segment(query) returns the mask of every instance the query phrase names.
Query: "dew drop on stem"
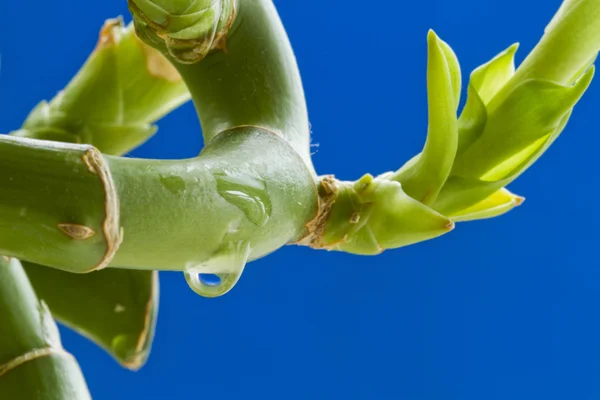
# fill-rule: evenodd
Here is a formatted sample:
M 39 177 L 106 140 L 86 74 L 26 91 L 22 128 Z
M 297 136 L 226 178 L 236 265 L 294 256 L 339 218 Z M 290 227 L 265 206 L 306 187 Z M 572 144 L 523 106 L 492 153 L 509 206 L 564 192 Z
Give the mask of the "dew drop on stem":
M 271 200 L 267 190 L 266 183 L 261 179 L 245 173 L 217 171 L 213 173 L 217 186 L 218 193 L 229 203 L 239 208 L 252 223 L 259 226 L 264 226 L 269 220 L 272 210 Z
M 246 241 L 240 241 L 238 242 L 231 242 L 226 245 L 209 259 L 198 264 L 194 264 L 189 266 L 184 273 L 185 278 L 191 289 L 201 296 L 210 298 L 222 296 L 231 290 L 237 283 L 242 274 L 251 251 L 250 243 Z

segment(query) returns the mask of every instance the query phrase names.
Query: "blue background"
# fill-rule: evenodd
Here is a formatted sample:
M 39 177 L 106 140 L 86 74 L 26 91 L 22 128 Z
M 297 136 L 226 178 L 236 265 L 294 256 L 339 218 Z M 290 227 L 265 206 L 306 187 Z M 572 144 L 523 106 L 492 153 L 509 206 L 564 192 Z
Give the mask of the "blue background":
M 600 218 L 597 213 L 600 82 L 595 82 L 577 108 L 571 123 L 552 149 L 510 188 L 529 199 L 522 207 L 499 219 L 460 225 L 451 235 L 371 258 L 288 247 L 251 265 L 233 292 L 218 300 L 202 299 L 189 290 L 181 273 L 161 273 L 161 304 L 156 339 L 149 363 L 137 374 L 122 369 L 104 352 L 67 329 L 62 329 L 64 345 L 78 357 L 95 399 L 470 399 L 600 399 L 600 327 L 597 310 L 600 303 L 600 264 L 597 259 Z M 379 173 L 396 168 L 422 148 L 426 130 L 426 32 L 432 27 L 453 47 L 462 63 L 464 81 L 472 69 L 516 41 L 520 41 L 519 62 L 535 43 L 561 1 L 487 0 L 417 1 L 277 0 L 278 7 L 294 47 L 305 84 L 315 142 L 314 160 L 319 173 L 333 173 L 344 179 L 355 179 L 366 172 Z M 32 107 L 42 98 L 50 98 L 70 80 L 95 44 L 98 29 L 105 18 L 127 13 L 126 0 L 60 1 L 29 0 L 27 7 L 20 2 L 0 1 L 0 50 L 3 65 L 0 74 L 0 131 L 16 129 Z M 132 155 L 143 157 L 179 158 L 197 155 L 202 145 L 193 107 L 188 104 L 161 121 L 159 134 Z

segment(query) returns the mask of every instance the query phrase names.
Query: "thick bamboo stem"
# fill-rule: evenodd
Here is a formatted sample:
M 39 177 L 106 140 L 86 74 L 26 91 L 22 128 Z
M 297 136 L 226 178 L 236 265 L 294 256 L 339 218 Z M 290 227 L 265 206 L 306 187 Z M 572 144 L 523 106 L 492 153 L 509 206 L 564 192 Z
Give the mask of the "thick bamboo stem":
M 235 17 L 227 35 L 215 44 L 215 50 L 200 61 L 192 63 L 183 63 L 171 54 L 167 53 L 182 76 L 191 93 L 200 119 L 206 144 L 221 132 L 234 127 L 250 125 L 259 126 L 276 133 L 289 142 L 309 167 L 313 169 L 310 154 L 310 131 L 306 104 L 301 80 L 295 57 L 285 30 L 271 0 L 237 1 L 234 9 Z M 149 1 L 129 0 L 138 32 L 151 44 L 161 49 L 166 27 L 160 27 L 147 15 L 140 12 L 136 4 Z M 160 32 L 162 36 L 157 38 L 156 31 Z
M 569 84 L 577 77 L 592 63 L 600 50 L 600 0 L 565 0 L 546 30 L 540 41 L 528 55 L 518 68 L 515 74 L 490 103 L 490 110 L 493 110 L 502 103 L 514 88 L 528 79 L 538 79 L 550 81 L 562 84 Z
M 4 190 L 0 206 L 0 254 L 19 258 L 75 272 L 88 272 L 106 267 L 111 260 L 121 240 L 121 229 L 118 224 L 119 212 L 117 195 L 108 167 L 100 153 L 93 147 L 86 145 L 76 145 L 4 136 L 0 137 L 0 151 L 3 155 L 0 159 L 0 186 Z
M 97 45 L 84 65 L 67 86 L 51 102 L 42 101 L 30 114 L 20 130 L 12 133 L 16 136 L 65 142 L 91 144 L 105 154 L 124 154 L 149 139 L 158 129 L 153 123 L 191 98 L 178 72 L 159 52 L 142 42 L 136 35 L 132 26 L 124 27 L 120 18 L 106 21 L 101 31 Z
M 144 141 L 156 131 L 155 121 L 191 98 L 177 70 L 158 51 L 143 43 L 136 35 L 132 25 L 124 27 L 120 18 L 107 20 L 100 32 L 98 43 L 86 62 L 64 90 L 49 102 L 42 101 L 29 116 L 20 130 L 12 133 L 16 136 L 76 143 L 82 142 L 91 144 L 109 154 L 119 155 Z M 74 274 L 23 261 L 23 266 L 36 291 L 48 304 L 54 317 L 104 348 L 124 366 L 136 370 L 145 363 L 151 348 L 158 306 L 158 271 L 106 270 L 92 274 Z
M 87 400 L 91 398 L 77 362 L 71 355 L 62 348 L 58 330 L 45 303 L 38 300 L 30 283 L 19 262 L 15 259 L 10 260 L 5 257 L 0 257 L 0 317 L 2 322 L 0 326 L 0 397 L 4 399 L 43 400 Z
M 248 241 L 252 250 L 248 258 L 256 259 L 303 235 L 306 223 L 316 214 L 316 189 L 311 171 L 288 143 L 273 133 L 258 128 L 246 127 L 226 131 L 212 141 L 197 158 L 177 161 L 142 160 L 103 156 L 90 146 L 59 144 L 51 142 L 0 136 L 0 153 L 8 155 L 0 159 L 0 185 L 8 194 L 0 203 L 0 254 L 75 272 L 85 272 L 111 265 L 130 268 L 184 270 L 207 260 L 228 242 Z

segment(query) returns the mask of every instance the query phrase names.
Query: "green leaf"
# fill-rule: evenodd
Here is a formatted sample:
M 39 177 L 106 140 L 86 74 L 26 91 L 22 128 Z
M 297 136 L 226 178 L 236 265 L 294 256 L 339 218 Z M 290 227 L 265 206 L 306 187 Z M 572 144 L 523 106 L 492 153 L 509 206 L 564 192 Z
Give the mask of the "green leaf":
M 509 177 L 507 180 L 513 181 L 515 179 L 521 174 L 527 170 L 531 165 L 541 157 L 544 153 L 560 135 L 566 126 L 572 114 L 572 110 L 570 110 L 561 120 L 558 125 L 554 132 L 547 136 L 547 139 L 541 143 L 539 149 L 532 153 L 530 157 L 526 158 L 521 164 L 516 166 L 508 175 Z
M 551 137 L 566 116 L 581 97 L 589 85 L 594 75 L 594 69 L 590 68 L 574 85 L 564 85 L 542 80 L 527 80 L 519 85 L 493 110 L 489 113 L 485 128 L 480 137 L 462 154 L 456 159 L 452 174 L 491 181 L 503 179 L 518 172 L 514 169 L 531 157 L 537 154 L 547 139 Z
M 478 179 L 450 176 L 433 207 L 438 212 L 451 216 L 455 222 L 467 221 L 467 216 L 483 209 L 486 205 L 490 206 L 489 200 L 500 198 L 493 195 L 501 192 L 502 188 L 512 182 L 539 158 L 556 139 L 564 129 L 571 114 L 570 110 L 561 120 L 556 130 L 531 146 L 530 155 L 510 172 L 506 178 L 495 181 L 486 181 Z M 500 207 L 489 211 L 498 213 L 494 215 L 489 215 L 485 218 L 501 215 L 513 208 L 504 209 Z M 468 218 L 468 220 L 480 219 L 485 215 L 479 214 Z M 523 200 L 515 199 L 516 205 L 520 205 Z M 462 218 L 456 219 L 456 215 Z
M 438 43 L 440 48 L 444 54 L 451 80 L 452 90 L 454 94 L 455 100 L 455 106 L 457 109 L 460 102 L 461 93 L 462 89 L 462 79 L 460 65 L 457 57 L 452 48 L 444 41 L 438 38 Z M 435 35 L 433 31 L 430 34 Z
M 456 114 L 460 93 L 460 70 L 456 57 L 450 48 L 436 36 L 432 30 L 428 36 L 428 69 L 427 73 L 429 114 L 429 126 L 427 138 L 423 151 L 418 159 L 409 166 L 404 166 L 391 179 L 401 183 L 405 193 L 424 204 L 430 204 L 434 202 L 449 175 L 455 158 L 458 141 L 457 119 Z
M 107 269 L 87 274 L 74 274 L 30 263 L 23 262 L 25 269 L 39 297 L 47 303 L 52 313 L 60 322 L 87 337 L 103 348 L 125 367 L 136 370 L 143 366 L 149 354 L 154 333 L 158 306 L 158 273 L 154 271 L 143 271 L 112 269 Z
M 32 111 L 23 125 L 25 136 L 35 138 L 54 138 L 69 142 L 91 144 L 106 154 L 121 154 L 131 150 L 150 138 L 157 131 L 154 122 L 190 99 L 190 95 L 178 72 L 161 54 L 138 39 L 132 26 L 124 27 L 120 18 L 106 21 L 100 33 L 98 44 L 84 65 L 63 91 L 49 102 L 43 101 Z
M 494 96 L 506 83 L 514 74 L 515 70 L 514 63 L 514 56 L 518 48 L 518 44 L 514 44 L 507 49 L 496 56 L 489 62 L 479 67 L 472 72 L 468 89 L 467 101 L 458 121 L 459 137 L 458 152 L 456 153 L 460 154 L 480 136 L 484 128 L 487 121 L 487 113 L 486 106 Z
M 121 125 L 88 124 L 80 132 L 81 142 L 86 143 L 94 141 L 96 148 L 102 148 L 105 154 L 122 154 L 142 144 L 155 134 L 159 128 L 155 125 L 147 124 L 131 125 L 133 126 Z
M 454 222 L 461 222 L 485 219 L 496 217 L 506 213 L 523 203 L 525 199 L 512 193 L 504 188 L 494 193 L 484 200 L 470 207 L 450 216 Z
M 506 83 L 511 79 L 515 72 L 514 57 L 519 46 L 519 43 L 515 43 L 500 53 L 487 63 L 477 68 L 472 72 L 470 84 L 477 92 L 482 102 L 487 105 Z
M 87 400 L 91 398 L 77 361 L 62 346 L 58 329 L 44 301 L 39 300 L 18 260 L 0 257 L 0 393 L 1 399 L 38 400 L 56 399 Z
M 436 202 L 431 208 L 444 215 L 456 215 L 482 201 L 495 192 L 501 189 L 509 183 L 509 179 L 489 182 L 478 179 L 468 178 L 453 175 L 449 177 Z

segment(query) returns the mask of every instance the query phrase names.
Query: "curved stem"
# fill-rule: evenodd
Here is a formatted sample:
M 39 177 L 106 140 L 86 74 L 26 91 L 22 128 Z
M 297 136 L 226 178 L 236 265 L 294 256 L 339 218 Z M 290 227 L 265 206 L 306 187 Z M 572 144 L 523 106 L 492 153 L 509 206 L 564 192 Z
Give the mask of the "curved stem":
M 146 140 L 157 128 L 151 124 L 189 99 L 190 95 L 177 71 L 158 51 L 143 43 L 136 35 L 132 25 L 125 27 L 119 18 L 106 21 L 100 32 L 98 43 L 85 64 L 67 86 L 51 102 L 41 102 L 29 116 L 21 130 L 12 133 L 16 136 L 71 142 L 85 142 L 113 155 L 119 155 Z M 86 275 L 74 274 L 24 261 L 23 266 L 35 290 L 48 304 L 55 318 L 100 345 L 125 367 L 136 370 L 144 364 L 150 352 L 158 308 L 158 271 L 136 271 L 112 269 Z M 89 260 L 73 259 L 80 265 L 69 266 L 70 270 L 80 271 Z M 100 254 L 106 251 L 106 242 L 94 249 Z M 76 235 L 78 229 L 72 226 L 66 231 Z M 92 234 L 89 230 L 79 227 L 80 233 Z
M 253 125 L 263 127 L 280 135 L 288 141 L 312 170 L 309 123 L 302 83 L 294 55 L 285 30 L 271 0 L 238 1 L 235 11 L 235 20 L 222 45 L 223 49 L 214 51 L 201 61 L 190 64 L 184 64 L 171 57 L 173 64 L 181 74 L 192 95 L 201 123 L 206 144 L 222 131 L 238 126 Z M 136 27 L 143 38 L 153 34 L 152 30 L 138 23 Z M 136 22 L 142 18 L 133 5 L 132 9 Z M 130 4 L 136 4 L 139 0 L 130 0 Z M 154 40 L 151 44 L 161 48 Z
M 495 109 L 512 91 L 518 84 L 529 79 L 539 79 L 564 84 L 569 84 L 586 68 L 592 63 L 600 50 L 600 0 L 565 0 L 549 25 L 540 41 L 517 69 L 515 74 L 494 98 L 490 104 L 490 110 Z
M 75 359 L 62 348 L 58 330 L 45 303 L 39 301 L 23 269 L 18 261 L 0 257 L 0 317 L 2 322 L 0 326 L 0 391 L 2 398 L 27 400 L 54 399 L 87 400 L 91 398 L 79 367 Z
M 600 0 L 566 0 L 561 9 L 549 25 L 544 35 L 538 44 L 522 63 L 516 72 L 514 79 L 518 81 L 530 78 L 544 79 L 563 84 L 567 84 L 581 71 L 582 67 L 588 64 L 600 50 Z
M 0 139 L 0 171 L 0 183 L 3 193 L 0 204 L 0 254 L 79 272 L 86 272 L 106 266 L 114 254 L 120 239 L 118 210 L 116 193 L 108 170 L 99 152 L 90 146 L 67 144 L 13 137 L 2 135 Z
M 12 133 L 16 136 L 65 142 L 91 144 L 105 154 L 124 154 L 149 139 L 158 129 L 153 123 L 190 99 L 190 95 L 178 72 L 158 51 L 143 43 L 136 35 L 132 25 L 124 27 L 120 18 L 106 21 L 100 33 L 96 47 L 80 70 L 64 89 L 50 102 L 42 101 L 30 114 L 20 130 Z
M 303 235 L 306 223 L 316 214 L 317 198 L 313 176 L 303 161 L 285 140 L 270 132 L 256 128 L 246 127 L 225 131 L 212 141 L 197 158 L 177 161 L 142 160 L 103 156 L 88 146 L 59 144 L 0 136 L 0 170 L 0 186 L 9 195 L 0 197 L 0 253 L 25 260 L 75 272 L 84 272 L 110 265 L 133 268 L 182 270 L 207 260 L 229 242 L 248 241 L 251 248 L 250 259 L 256 259 Z
M 251 247 L 250 260 L 261 257 L 298 238 L 304 233 L 305 225 L 316 213 L 317 201 L 316 189 L 312 176 L 302 160 L 289 145 L 275 134 L 259 129 L 246 127 L 229 130 L 220 134 L 194 159 L 174 161 L 137 160 L 107 157 L 120 200 L 121 208 L 121 224 L 124 230 L 124 240 L 112 264 L 126 267 L 182 270 L 206 260 L 231 242 L 249 241 Z

